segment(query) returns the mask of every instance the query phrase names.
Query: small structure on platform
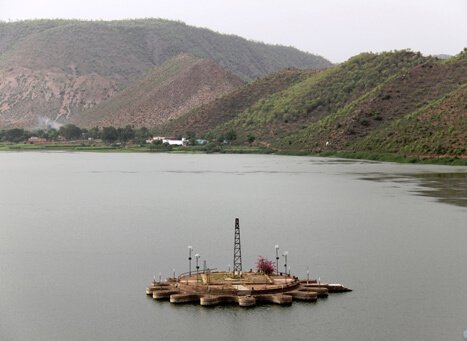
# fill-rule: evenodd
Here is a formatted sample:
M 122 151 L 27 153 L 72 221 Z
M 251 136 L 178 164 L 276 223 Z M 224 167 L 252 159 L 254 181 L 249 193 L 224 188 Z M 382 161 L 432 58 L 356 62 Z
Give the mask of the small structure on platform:
M 192 247 L 189 245 L 189 272 L 180 275 L 167 278 L 165 282 L 159 281 L 154 280 L 146 290 L 146 294 L 157 300 L 168 300 L 173 304 L 192 303 L 198 303 L 203 306 L 212 306 L 222 304 L 237 304 L 243 307 L 250 307 L 260 303 L 270 303 L 282 305 L 290 305 L 295 300 L 311 302 L 316 302 L 318 298 L 327 297 L 329 293 L 352 291 L 340 284 L 328 284 L 312 279 L 308 275 L 306 280 L 301 280 L 287 272 L 283 274 L 278 272 L 278 257 L 276 256 L 276 274 L 261 272 L 242 272 L 239 218 L 235 222 L 234 253 L 234 264 L 233 271 L 217 271 L 206 267 L 200 272 L 198 261 L 200 255 L 195 254 L 196 264 L 196 273 L 192 273 L 191 264 Z M 278 247 L 276 244 L 276 255 Z

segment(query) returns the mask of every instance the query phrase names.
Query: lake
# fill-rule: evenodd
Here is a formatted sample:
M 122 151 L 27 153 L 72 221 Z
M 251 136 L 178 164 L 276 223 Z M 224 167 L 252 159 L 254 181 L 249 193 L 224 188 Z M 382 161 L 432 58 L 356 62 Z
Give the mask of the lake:
M 462 340 L 467 321 L 467 167 L 398 164 L 324 158 L 260 155 L 120 154 L 116 153 L 0 152 L 0 340 L 282 340 Z M 332 295 L 315 303 L 294 303 L 289 307 L 262 305 L 252 309 L 229 306 L 206 308 L 195 305 L 175 306 L 167 302 L 157 302 L 145 296 L 145 288 L 154 276 L 168 277 L 188 270 L 188 244 L 212 267 L 224 269 L 233 262 L 234 220 L 240 218 L 243 267 L 250 270 L 259 255 L 274 259 L 276 244 L 289 252 L 288 261 L 292 273 L 305 279 L 308 266 L 312 277 L 320 277 L 323 282 L 340 283 L 354 290 L 349 293 Z

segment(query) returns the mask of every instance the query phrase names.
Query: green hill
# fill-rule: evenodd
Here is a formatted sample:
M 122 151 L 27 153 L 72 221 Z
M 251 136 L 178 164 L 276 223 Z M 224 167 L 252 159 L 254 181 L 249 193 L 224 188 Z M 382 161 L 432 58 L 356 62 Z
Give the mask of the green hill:
M 213 101 L 192 110 L 186 113 L 177 119 L 171 120 L 167 123 L 154 129 L 158 132 L 170 135 L 182 135 L 188 131 L 201 135 L 208 133 L 211 129 L 231 120 L 244 111 L 259 101 L 273 94 L 281 91 L 306 78 L 315 71 L 294 69 L 286 69 L 247 84 Z
M 465 91 L 467 80 L 467 53 L 463 52 L 447 60 L 442 60 L 408 51 L 398 51 L 376 54 L 365 53 L 352 58 L 346 62 L 325 70 L 312 72 L 298 71 L 298 77 L 280 87 L 273 86 L 272 80 L 281 79 L 281 72 L 249 84 L 213 102 L 196 109 L 163 127 L 169 131 L 175 126 L 177 132 L 193 131 L 203 133 L 211 140 L 218 140 L 235 131 L 234 144 L 251 144 L 254 136 L 254 146 L 265 146 L 281 152 L 304 153 L 360 153 L 389 153 L 414 157 L 434 158 L 439 156 L 466 158 L 467 106 Z M 244 96 L 261 83 L 263 96 Z
M 459 87 L 467 82 L 467 58 L 453 58 L 445 62 L 431 58 L 421 58 L 416 65 L 396 71 L 393 76 L 386 80 L 383 79 L 381 83 L 357 99 L 331 113 L 324 119 L 313 123 L 298 133 L 288 137 L 280 142 L 283 147 L 295 148 L 306 145 L 311 151 L 340 150 L 345 150 L 355 141 L 399 118 L 416 111 Z
M 370 132 L 365 138 L 355 141 L 349 149 L 355 151 L 360 151 L 390 153 L 408 155 L 423 155 L 427 157 L 461 157 L 467 155 L 467 83 L 448 94 L 415 111 L 392 122 L 384 128 Z
M 215 132 L 221 134 L 233 129 L 240 132 L 240 137 L 251 135 L 260 137 L 263 142 L 270 144 L 277 144 L 278 140 L 310 125 L 334 113 L 367 93 L 379 85 L 403 70 L 426 60 L 421 55 L 405 51 L 377 54 L 365 53 L 357 56 L 342 64 L 310 75 L 304 80 L 295 84 L 283 91 L 260 101 L 223 126 L 215 128 Z M 299 141 L 301 149 L 306 141 Z

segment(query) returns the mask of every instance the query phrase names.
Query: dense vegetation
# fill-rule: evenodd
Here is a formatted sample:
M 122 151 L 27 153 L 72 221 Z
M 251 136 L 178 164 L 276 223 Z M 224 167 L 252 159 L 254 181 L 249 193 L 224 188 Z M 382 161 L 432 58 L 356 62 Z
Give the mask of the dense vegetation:
M 463 53 L 448 62 L 444 62 L 428 57 L 424 57 L 415 65 L 398 71 L 392 76 L 355 100 L 329 114 L 323 119 L 308 125 L 303 129 L 288 136 L 279 142 L 285 148 L 295 149 L 300 146 L 307 145 L 309 149 L 316 152 L 334 150 L 361 151 L 359 142 L 363 137 L 386 127 L 393 122 L 411 114 L 435 102 L 451 92 L 461 88 L 467 81 L 467 60 Z M 417 139 L 424 138 L 426 131 L 412 131 L 412 136 Z M 458 112 L 461 116 L 466 114 L 460 108 L 466 101 L 458 98 L 459 103 Z M 465 131 L 466 126 L 461 124 L 454 130 Z M 449 149 L 453 155 L 458 154 L 449 148 L 448 141 L 444 141 L 445 147 Z M 440 120 L 450 120 L 450 115 L 444 115 Z
M 393 122 L 381 129 L 370 132 L 366 137 L 357 141 L 350 148 L 354 150 L 366 150 L 372 152 L 382 152 L 397 153 L 405 155 L 422 155 L 429 156 L 433 155 L 461 157 L 467 155 L 467 83 L 457 89 L 437 100 Z
M 101 127 L 95 127 L 88 129 L 79 127 L 73 124 L 67 124 L 62 126 L 58 129 L 52 128 L 32 130 L 27 130 L 20 128 L 16 128 L 0 130 L 0 142 L 23 143 L 27 143 L 29 138 L 36 137 L 47 139 L 47 142 L 66 141 L 86 141 L 101 140 L 107 143 L 119 142 L 124 143 L 130 142 L 140 144 L 145 144 L 147 139 L 152 135 L 147 127 L 135 128 L 131 126 L 121 127 L 116 128 L 112 126 Z
M 423 58 L 420 54 L 416 54 L 406 51 L 402 51 L 394 53 L 372 54 L 366 53 L 359 55 L 340 65 L 311 75 L 304 80 L 290 87 L 284 91 L 276 93 L 250 107 L 224 126 L 217 128 L 220 133 L 227 130 L 234 129 L 242 131 L 244 137 L 248 134 L 260 136 L 268 143 L 274 143 L 278 139 L 311 123 L 319 120 L 337 111 L 404 69 L 421 62 Z

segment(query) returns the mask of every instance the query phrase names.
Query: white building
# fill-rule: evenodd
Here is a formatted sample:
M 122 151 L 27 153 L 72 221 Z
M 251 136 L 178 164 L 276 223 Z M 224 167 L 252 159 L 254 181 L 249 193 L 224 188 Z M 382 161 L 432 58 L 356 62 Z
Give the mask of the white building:
M 166 143 L 170 145 L 177 146 L 185 146 L 187 145 L 189 141 L 185 138 L 179 139 L 174 138 L 176 137 L 163 137 L 158 136 L 154 137 L 150 137 L 152 138 L 146 140 L 146 143 L 150 144 L 156 141 L 161 141 L 162 143 Z
M 181 140 L 168 138 L 166 138 L 161 141 L 164 143 L 168 143 L 169 145 L 173 145 L 182 146 L 186 145 L 188 141 L 187 140 L 186 138 L 182 138 Z
M 150 144 L 154 142 L 155 141 L 162 141 L 166 138 L 165 137 L 157 136 L 153 137 L 152 137 L 146 140 L 146 143 Z

